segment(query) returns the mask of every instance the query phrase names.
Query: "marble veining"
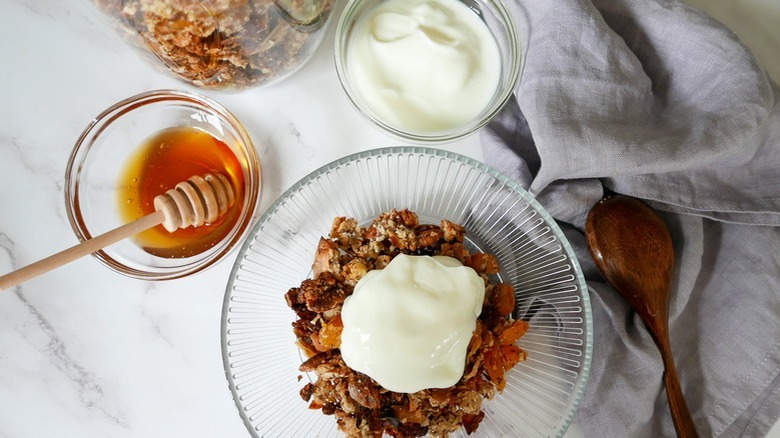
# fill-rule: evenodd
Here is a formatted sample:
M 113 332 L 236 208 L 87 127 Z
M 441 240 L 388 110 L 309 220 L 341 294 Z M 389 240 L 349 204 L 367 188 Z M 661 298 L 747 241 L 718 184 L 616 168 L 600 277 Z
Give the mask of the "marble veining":
M 0 248 L 2 248 L 4 254 L 9 260 L 10 269 L 14 269 L 18 267 L 18 264 L 15 255 L 15 245 L 8 235 L 4 233 L 0 233 Z
M 60 169 L 59 162 L 56 167 L 53 163 L 42 162 L 38 156 L 41 153 L 33 145 L 25 144 L 24 139 L 14 136 L 0 136 L 0 154 L 7 160 L 14 160 L 23 167 L 25 171 L 31 174 L 42 176 L 55 180 L 60 189 L 64 183 L 64 169 Z
M 115 424 L 126 427 L 124 420 L 115 414 L 107 411 L 101 403 L 103 396 L 103 389 L 94 374 L 78 363 L 78 360 L 70 355 L 65 343 L 60 337 L 56 330 L 44 315 L 23 296 L 23 286 L 18 286 L 14 293 L 26 309 L 35 320 L 39 329 L 48 340 L 44 351 L 47 355 L 50 363 L 60 371 L 72 384 L 78 395 L 78 399 L 83 406 L 91 410 L 96 410 Z
M 163 320 L 164 316 L 161 318 L 155 311 L 155 306 L 149 303 L 153 297 L 158 291 L 154 283 L 148 283 L 144 289 L 142 301 L 140 304 L 140 313 L 147 321 L 150 327 L 152 337 L 160 340 L 170 348 L 175 348 L 175 344 L 166 334 L 162 326 L 164 324 Z

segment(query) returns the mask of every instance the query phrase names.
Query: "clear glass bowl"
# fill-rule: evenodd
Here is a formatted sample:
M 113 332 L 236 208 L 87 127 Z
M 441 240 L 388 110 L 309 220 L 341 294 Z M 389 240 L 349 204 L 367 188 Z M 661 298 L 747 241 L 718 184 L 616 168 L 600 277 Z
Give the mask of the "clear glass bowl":
M 374 125 L 395 137 L 419 144 L 436 144 L 450 141 L 470 135 L 485 125 L 500 111 L 511 96 L 523 70 L 525 51 L 522 46 L 526 41 L 521 41 L 512 17 L 501 0 L 459 0 L 465 5 L 485 23 L 497 43 L 500 56 L 500 77 L 498 86 L 489 103 L 474 117 L 464 123 L 449 129 L 431 132 L 423 132 L 404 129 L 383 118 L 367 104 L 360 92 L 349 62 L 353 45 L 353 34 L 362 17 L 384 0 L 350 0 L 337 23 L 334 56 L 336 69 L 341 85 L 354 108 Z
M 408 208 L 419 215 L 421 223 L 437 223 L 444 218 L 465 225 L 470 248 L 495 254 L 501 266 L 500 281 L 511 283 L 516 289 L 516 317 L 530 321 L 530 329 L 518 343 L 528 354 L 528 359 L 509 371 L 505 390 L 483 405 L 486 415 L 475 436 L 525 436 L 532 437 L 563 436 L 581 400 L 589 370 L 592 350 L 592 319 L 587 289 L 573 250 L 551 216 L 522 188 L 498 172 L 474 160 L 441 150 L 415 147 L 397 147 L 369 151 L 348 156 L 316 170 L 291 187 L 262 215 L 239 253 L 225 293 L 221 328 L 223 361 L 230 388 L 242 419 L 253 437 L 292 436 L 338 436 L 335 418 L 308 409 L 308 404 L 299 397 L 299 390 L 308 380 L 297 370 L 302 361 L 291 326 L 296 317 L 285 301 L 284 294 L 310 276 L 314 254 L 320 237 L 328 234 L 334 216 L 352 216 L 365 225 L 384 210 Z M 467 436 L 463 429 L 453 436 Z
M 88 0 L 99 10 L 113 29 L 148 62 L 176 78 L 200 87 L 215 89 L 241 89 L 272 84 L 287 77 L 304 65 L 316 51 L 326 33 L 334 0 L 222 0 L 218 1 L 184 0 Z
M 244 190 L 240 216 L 230 231 L 211 248 L 194 256 L 177 258 L 165 258 L 151 255 L 128 238 L 92 254 L 98 261 L 115 271 L 131 277 L 147 280 L 164 280 L 182 277 L 198 272 L 217 262 L 241 241 L 250 226 L 261 189 L 261 170 L 257 155 L 250 138 L 238 120 L 217 102 L 194 93 L 181 91 L 159 90 L 143 93 L 126 99 L 108 108 L 94 119 L 83 132 L 74 147 L 67 166 L 65 188 L 66 210 L 71 225 L 79 241 L 89 239 L 124 224 L 125 220 L 118 211 L 120 177 L 127 163 L 149 138 L 168 128 L 190 127 L 205 131 L 224 142 L 236 156 L 243 172 Z

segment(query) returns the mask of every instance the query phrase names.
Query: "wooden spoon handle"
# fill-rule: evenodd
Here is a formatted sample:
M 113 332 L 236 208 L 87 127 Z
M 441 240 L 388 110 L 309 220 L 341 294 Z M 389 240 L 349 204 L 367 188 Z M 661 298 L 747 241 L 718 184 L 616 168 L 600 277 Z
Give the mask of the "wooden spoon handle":
M 676 372 L 676 368 L 674 362 L 668 342 L 664 343 L 659 343 L 659 347 L 665 367 L 664 381 L 671 413 L 677 436 L 683 438 L 699 437 L 697 431 L 687 404 Z
M 32 278 L 36 277 L 110 245 L 161 223 L 165 218 L 163 212 L 157 211 L 148 215 L 76 245 L 5 275 L 0 276 L 0 290 L 6 290 Z

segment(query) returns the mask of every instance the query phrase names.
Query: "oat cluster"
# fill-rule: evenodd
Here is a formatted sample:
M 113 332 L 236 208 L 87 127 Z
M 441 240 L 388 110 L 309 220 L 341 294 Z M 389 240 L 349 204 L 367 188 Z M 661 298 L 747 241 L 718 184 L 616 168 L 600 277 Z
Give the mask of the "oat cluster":
M 496 258 L 490 254 L 470 252 L 464 245 L 465 229 L 459 225 L 444 219 L 439 225 L 421 224 L 416 214 L 408 210 L 392 210 L 380 215 L 366 228 L 359 226 L 354 218 L 339 217 L 334 220 L 329 237 L 320 239 L 313 267 L 314 276 L 286 293 L 287 304 L 296 312 L 297 319 L 292 325 L 298 344 L 308 358 L 300 367 L 300 371 L 316 373 L 316 382 L 306 383 L 299 393 L 312 409 L 320 409 L 325 415 L 333 415 L 340 429 L 350 437 L 381 437 L 384 433 L 394 437 L 445 437 L 462 427 L 470 434 L 476 430 L 485 415 L 481 407 L 484 399 L 491 398 L 506 386 L 505 372 L 526 358 L 526 353 L 515 344 L 528 328 L 527 322 L 513 319 L 511 315 L 515 305 L 514 290 L 510 285 L 491 282 L 490 276 L 500 270 Z M 464 375 L 455 386 L 442 389 L 428 389 L 409 394 L 387 391 L 371 378 L 346 366 L 339 351 L 341 331 L 341 306 L 362 276 L 371 269 L 382 269 L 397 255 L 402 253 L 414 255 L 444 255 L 453 257 L 474 269 L 485 280 L 486 290 L 483 308 L 468 348 Z
M 142 50 L 142 54 L 151 53 L 177 76 L 198 86 L 210 88 L 241 88 L 270 81 L 282 77 L 296 69 L 308 57 L 319 41 L 319 30 L 332 9 L 333 0 L 93 0 L 97 7 L 109 16 L 115 27 L 119 28 L 130 42 Z

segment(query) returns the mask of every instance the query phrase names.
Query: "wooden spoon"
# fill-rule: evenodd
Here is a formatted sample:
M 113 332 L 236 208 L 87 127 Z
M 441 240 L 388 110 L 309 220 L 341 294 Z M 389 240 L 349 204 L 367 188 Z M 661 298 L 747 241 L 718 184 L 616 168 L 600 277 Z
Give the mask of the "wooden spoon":
M 636 199 L 621 195 L 615 195 L 602 200 L 591 209 L 587 218 L 585 233 L 589 250 L 597 266 L 606 280 L 631 306 L 644 322 L 660 351 L 665 368 L 664 381 L 675 429 L 679 437 L 698 437 L 678 379 L 669 341 L 668 316 L 671 277 L 674 264 L 674 251 L 669 230 L 655 211 Z
M 0 290 L 5 290 L 105 247 L 157 225 L 162 224 L 169 233 L 190 226 L 198 226 L 215 221 L 218 217 L 225 213 L 235 200 L 235 195 L 231 184 L 224 175 L 216 173 L 194 176 L 183 182 L 178 183 L 174 188 L 154 198 L 155 212 L 88 240 L 27 266 L 0 277 Z

